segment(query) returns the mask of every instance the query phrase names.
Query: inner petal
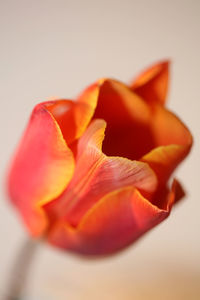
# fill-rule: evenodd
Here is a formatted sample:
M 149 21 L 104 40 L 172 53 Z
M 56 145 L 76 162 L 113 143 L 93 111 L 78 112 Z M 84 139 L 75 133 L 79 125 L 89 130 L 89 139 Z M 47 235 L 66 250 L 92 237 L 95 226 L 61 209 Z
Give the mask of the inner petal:
M 94 118 L 103 118 L 107 123 L 106 133 L 103 145 L 103 152 L 108 155 L 112 155 L 124 157 L 133 160 L 138 159 L 151 150 L 155 146 L 154 137 L 150 128 L 151 116 L 151 111 L 150 107 L 127 87 L 123 84 L 113 80 L 105 80 L 101 86 L 97 106 L 95 111 Z
M 154 138 L 151 131 L 149 127 L 143 124 L 139 124 L 136 122 L 132 122 L 128 124 L 123 124 L 119 127 L 109 126 L 106 131 L 105 139 L 103 145 L 103 152 L 110 156 L 112 155 L 117 156 L 125 157 L 132 160 L 138 160 L 144 155 L 150 151 L 154 146 Z
M 103 145 L 103 152 L 108 155 L 112 155 L 124 157 L 132 160 L 139 159 L 156 147 L 169 145 L 173 144 L 182 145 L 188 144 L 191 140 L 191 136 L 189 132 L 182 122 L 172 113 L 166 109 L 159 103 L 149 104 L 133 92 L 125 85 L 116 81 L 107 79 L 100 83 L 100 88 L 97 107 L 95 111 L 94 118 L 102 118 L 107 122 L 107 126 L 105 138 Z

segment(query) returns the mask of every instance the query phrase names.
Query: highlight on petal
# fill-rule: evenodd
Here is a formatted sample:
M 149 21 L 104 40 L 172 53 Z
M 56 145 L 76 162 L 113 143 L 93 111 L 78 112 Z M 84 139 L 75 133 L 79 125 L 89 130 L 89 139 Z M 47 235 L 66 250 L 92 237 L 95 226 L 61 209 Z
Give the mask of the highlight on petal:
M 91 255 L 105 255 L 114 253 L 129 245 L 150 229 L 165 219 L 169 214 L 169 210 L 162 210 L 151 204 L 148 200 L 144 198 L 138 190 L 130 186 L 115 190 L 106 195 L 91 208 L 83 218 L 77 228 L 73 228 L 66 222 L 59 222 L 52 231 L 49 236 L 49 242 L 54 245 L 63 249 L 68 250 L 82 254 Z M 168 201 L 172 201 L 173 195 Z
M 64 219 L 73 226 L 77 226 L 86 212 L 106 194 L 114 190 L 125 186 L 132 185 L 140 190 L 145 195 L 151 196 L 155 191 L 157 186 L 157 180 L 155 174 L 146 163 L 135 161 L 131 161 L 125 158 L 117 157 L 108 157 L 102 153 L 101 148 L 102 140 L 104 136 L 105 124 L 104 120 L 94 120 L 81 138 L 78 145 L 78 154 L 76 160 L 76 166 L 73 178 L 67 188 L 62 195 L 46 206 L 44 208 L 50 218 L 59 219 Z
M 74 171 L 74 159 L 71 151 L 68 147 L 63 137 L 59 127 L 55 120 L 43 104 L 39 104 L 34 110 L 11 167 L 8 179 L 8 187 L 10 196 L 13 202 L 20 211 L 32 234 L 37 235 L 42 233 L 47 225 L 47 220 L 41 206 L 55 198 L 64 190 L 71 179 Z
M 153 103 L 155 102 L 159 103 L 163 105 L 165 104 L 168 88 L 169 78 L 169 61 L 165 61 L 158 63 L 149 68 L 136 78 L 130 85 L 132 90 L 142 98 L 149 103 Z

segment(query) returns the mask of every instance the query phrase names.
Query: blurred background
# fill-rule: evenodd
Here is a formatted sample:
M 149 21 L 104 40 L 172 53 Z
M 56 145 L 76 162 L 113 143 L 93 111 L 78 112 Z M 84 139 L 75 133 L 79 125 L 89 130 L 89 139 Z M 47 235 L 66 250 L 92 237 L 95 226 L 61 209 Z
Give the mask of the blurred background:
M 199 141 L 200 121 L 199 117 L 200 105 L 199 93 L 200 80 L 200 0 L 145 0 L 102 1 L 38 0 L 34 1 L 20 0 L 0 0 L 0 33 L 1 43 L 0 52 L 1 108 L 0 112 L 1 150 L 0 161 L 1 167 L 0 240 L 0 294 L 4 293 L 5 285 L 14 259 L 26 235 L 25 231 L 18 216 L 10 205 L 6 196 L 4 185 L 6 168 L 12 154 L 26 124 L 33 106 L 51 96 L 70 98 L 74 99 L 84 87 L 101 77 L 113 77 L 128 83 L 140 71 L 156 61 L 168 58 L 172 61 L 171 72 L 171 84 L 169 96 L 169 107 L 179 115 L 190 128 L 194 136 L 195 144 L 190 155 L 175 174 L 184 184 L 188 196 L 175 207 L 169 219 L 150 232 L 135 244 L 120 254 L 109 259 L 89 261 L 65 254 L 43 245 L 37 253 L 26 290 L 27 300 L 68 300 L 101 299 L 110 300 L 177 299 L 200 299 L 200 232 L 199 165 L 200 150 Z

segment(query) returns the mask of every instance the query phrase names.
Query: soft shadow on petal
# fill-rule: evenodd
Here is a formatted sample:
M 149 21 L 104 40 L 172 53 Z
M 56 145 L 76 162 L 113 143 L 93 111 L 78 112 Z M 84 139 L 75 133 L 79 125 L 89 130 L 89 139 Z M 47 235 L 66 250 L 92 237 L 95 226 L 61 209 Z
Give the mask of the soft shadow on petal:
M 41 104 L 36 106 L 33 112 L 27 128 L 22 139 L 11 167 L 8 179 L 8 188 L 11 199 L 18 209 L 20 210 L 27 225 L 32 234 L 36 235 L 41 233 L 47 225 L 47 221 L 43 212 L 41 206 L 48 202 L 62 193 L 71 179 L 74 171 L 74 160 L 72 152 L 67 146 L 59 127 L 55 120 L 43 104 Z
M 165 104 L 167 95 L 169 80 L 169 61 L 164 61 L 154 65 L 143 72 L 132 82 L 130 86 L 133 91 L 150 104 L 154 103 L 155 102 L 159 103 L 163 105 Z

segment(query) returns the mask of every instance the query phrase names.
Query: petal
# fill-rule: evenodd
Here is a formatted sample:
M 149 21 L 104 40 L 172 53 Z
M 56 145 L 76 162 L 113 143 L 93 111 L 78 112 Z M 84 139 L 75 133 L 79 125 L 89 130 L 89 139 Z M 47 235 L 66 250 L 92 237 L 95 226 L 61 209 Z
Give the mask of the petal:
M 94 118 L 103 118 L 107 123 L 106 135 L 103 145 L 103 152 L 108 155 L 122 156 L 131 159 L 139 159 L 155 148 L 162 146 L 173 145 L 181 145 L 187 148 L 182 151 L 180 155 L 182 160 L 190 149 L 192 142 L 192 138 L 190 132 L 180 120 L 172 113 L 166 109 L 159 103 L 155 103 L 150 106 L 123 84 L 113 80 L 105 79 L 99 82 L 100 88 L 97 107 L 95 111 Z
M 170 212 L 171 209 L 173 205 L 174 204 L 180 201 L 185 195 L 185 193 L 181 185 L 177 179 L 174 179 L 170 188 L 167 186 L 161 186 L 156 192 L 154 196 L 151 201 L 153 204 L 163 210 Z
M 185 158 L 189 151 L 189 150 L 188 146 L 176 145 L 170 145 L 168 146 L 161 146 L 154 149 L 150 152 L 144 156 L 142 157 L 141 161 L 148 163 L 149 165 L 154 171 L 159 179 L 159 184 L 162 185 L 166 183 L 172 173 L 181 161 Z
M 118 188 L 125 186 L 132 185 L 137 188 L 145 194 L 149 196 L 154 193 L 157 186 L 157 180 L 154 173 L 147 164 L 136 161 L 131 161 L 125 158 L 117 157 L 108 157 L 102 153 L 101 146 L 105 128 L 105 122 L 102 120 L 94 120 L 91 124 L 82 137 L 78 146 L 78 152 L 75 173 L 69 185 L 63 194 L 51 204 L 45 207 L 49 214 L 56 214 L 54 218 L 67 220 L 72 226 L 77 226 L 81 219 L 89 209 L 105 195 L 110 192 Z
M 102 198 L 84 217 L 78 227 L 75 230 L 66 223 L 59 223 L 50 234 L 49 239 L 50 243 L 58 247 L 87 255 L 104 255 L 113 253 L 131 244 L 143 234 L 162 221 L 169 215 L 169 211 L 162 210 L 151 204 L 148 200 L 144 198 L 138 190 L 133 187 L 126 187 L 113 191 Z
M 141 161 L 148 163 L 158 176 L 160 185 L 161 185 L 167 181 L 171 174 L 180 162 L 186 157 L 190 150 L 192 145 L 192 137 L 189 131 L 181 121 L 173 114 L 159 105 L 154 108 L 153 120 L 152 125 L 152 132 L 154 137 L 155 145 L 155 149 L 154 149 L 142 157 Z
M 152 125 L 152 132 L 154 136 L 155 144 L 158 146 L 174 144 L 183 145 L 187 145 L 191 147 L 192 141 L 192 137 L 189 130 L 187 128 L 176 115 L 160 105 L 156 105 L 153 109 L 152 120 L 153 118 Z
M 131 120 L 136 120 L 140 122 L 147 122 L 149 118 L 150 114 L 150 109 L 148 106 L 141 98 L 131 91 L 129 87 L 122 83 L 118 81 L 110 79 L 103 79 L 99 81 L 99 90 L 100 88 L 98 99 L 98 103 L 96 109 L 94 119 L 99 117 L 104 119 L 108 123 L 112 123 L 112 125 L 117 124 L 120 122 L 127 122 Z
M 77 101 L 86 105 L 90 107 L 91 111 L 90 112 L 90 120 L 92 116 L 96 107 L 99 95 L 100 85 L 101 85 L 101 81 L 100 81 L 91 85 L 87 88 L 81 94 L 78 98 Z
M 65 99 L 60 100 L 50 101 L 43 103 L 48 110 L 53 116 L 57 122 L 62 132 L 64 138 L 68 145 L 72 143 L 82 135 L 89 123 L 94 112 L 95 107 L 90 100 L 92 98 L 96 99 L 95 95 L 91 92 L 90 98 L 88 98 L 88 103 L 82 95 L 78 101 L 64 100 Z
M 21 212 L 26 223 L 33 234 L 39 234 L 44 230 L 47 221 L 44 214 L 41 209 L 41 206 L 58 196 L 66 187 L 72 177 L 74 169 L 74 159 L 70 149 L 68 147 L 55 120 L 43 104 L 39 104 L 34 110 L 13 162 L 11 168 L 8 180 L 9 190 L 10 195 L 13 202 Z
M 101 81 L 98 103 L 95 111 L 94 118 L 102 118 L 107 122 L 107 126 L 105 139 L 103 145 L 103 152 L 108 155 L 120 156 L 132 159 L 137 159 L 152 149 L 152 142 L 153 144 L 152 136 L 149 125 L 151 121 L 151 110 L 147 103 L 146 103 L 125 85 L 116 81 L 107 79 Z
M 163 61 L 165 62 L 158 63 L 149 68 L 136 78 L 131 84 L 131 89 L 142 98 L 149 103 L 157 102 L 163 105 L 165 104 L 167 94 L 169 78 L 169 61 Z

